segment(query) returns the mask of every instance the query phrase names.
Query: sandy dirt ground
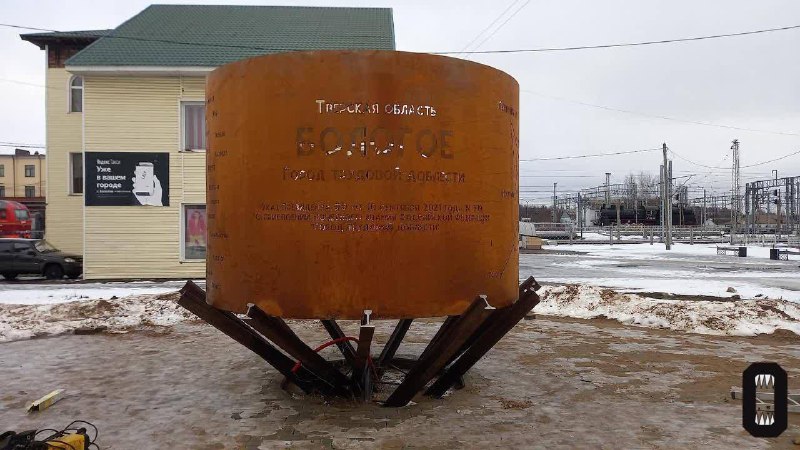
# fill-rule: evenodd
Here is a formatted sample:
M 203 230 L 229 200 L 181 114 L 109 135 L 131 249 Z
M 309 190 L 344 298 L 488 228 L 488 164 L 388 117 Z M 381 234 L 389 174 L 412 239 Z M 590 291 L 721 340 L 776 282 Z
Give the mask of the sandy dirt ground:
M 752 361 L 777 361 L 789 372 L 789 390 L 800 390 L 800 339 L 791 333 L 745 337 L 708 336 L 626 326 L 609 320 L 558 319 L 544 316 L 522 322 L 466 376 L 467 387 L 440 400 L 417 397 L 414 404 L 400 409 L 288 393 L 279 387 L 281 377 L 255 355 L 207 325 L 187 323 L 124 334 L 67 335 L 0 344 L 0 429 L 59 428 L 76 418 L 91 421 L 100 428 L 99 445 L 106 449 L 433 448 L 799 448 L 790 441 L 800 436 L 800 414 L 789 414 L 789 429 L 777 439 L 753 439 L 741 428 L 741 404 L 728 396 L 731 386 L 740 384 L 742 370 Z M 416 356 L 438 327 L 437 321 L 415 321 L 398 355 Z M 26 403 L 56 388 L 65 388 L 69 396 L 46 411 L 29 415 L 24 412 Z M 293 328 L 309 343 L 325 342 L 327 335 L 314 323 L 292 323 Z M 389 335 L 392 323 L 378 323 L 376 353 Z M 329 347 L 324 355 L 335 359 L 337 350 Z M 344 324 L 346 333 L 354 333 L 356 324 Z

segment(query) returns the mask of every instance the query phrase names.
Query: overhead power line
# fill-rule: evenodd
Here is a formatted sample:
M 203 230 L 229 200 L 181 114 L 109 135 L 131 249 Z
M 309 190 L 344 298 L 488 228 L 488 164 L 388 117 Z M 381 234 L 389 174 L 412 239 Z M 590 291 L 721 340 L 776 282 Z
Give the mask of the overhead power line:
M 740 168 L 746 168 L 759 166 L 771 163 L 780 160 L 788 158 L 792 156 L 800 154 L 800 150 L 797 151 L 774 159 L 773 159 L 765 161 L 758 163 L 740 166 Z
M 37 87 L 48 88 L 45 85 L 36 83 L 32 83 L 24 81 L 10 79 L 0 78 L 0 81 L 12 83 L 16 84 L 32 86 Z
M 462 52 L 433 52 L 431 53 L 444 55 L 460 53 L 469 54 L 487 54 L 520 53 L 551 52 L 614 48 L 665 44 L 672 43 L 696 41 L 752 35 L 773 32 L 800 29 L 800 25 L 793 25 L 791 26 L 763 29 L 750 31 L 700 36 L 635 42 L 606 44 L 575 46 L 561 47 L 547 47 L 524 49 L 490 50 L 478 50 Z
M 520 178 L 559 178 L 557 179 L 566 178 L 596 178 L 600 175 L 519 175 Z
M 767 164 L 794 156 L 800 154 L 800 150 L 772 159 L 752 164 L 746 165 L 741 165 L 740 168 L 744 168 L 755 167 Z M 685 161 L 697 166 L 712 169 L 730 169 L 730 167 L 720 166 L 711 166 L 695 162 L 680 155 L 670 149 L 670 152 L 675 156 Z
M 658 151 L 662 148 L 653 148 L 651 149 L 645 149 L 625 151 L 614 152 L 608 153 L 602 153 L 582 155 L 578 155 L 555 157 L 538 158 L 526 159 L 520 159 L 520 162 L 548 161 L 560 160 L 588 158 L 610 156 L 629 154 L 647 152 Z
M 0 146 L 5 147 L 31 148 L 40 149 L 45 149 L 46 147 L 47 146 L 36 144 L 19 143 L 11 142 L 4 142 L 0 141 Z
M 479 33 L 470 41 L 464 46 L 459 54 L 466 50 L 473 44 L 486 32 L 500 20 L 519 0 L 515 0 L 505 9 L 485 28 Z
M 531 0 L 527 0 L 525 3 L 516 10 L 501 24 L 490 34 L 478 44 L 475 48 L 478 49 L 486 42 L 490 39 L 524 8 L 529 4 Z M 472 52 L 462 52 L 464 53 L 475 54 Z
M 444 55 L 455 54 L 482 54 L 523 53 L 568 51 L 611 48 L 653 45 L 682 42 L 698 41 L 743 36 L 760 34 L 772 32 L 800 29 L 800 25 L 789 26 L 730 33 L 679 38 L 623 43 L 589 45 L 562 47 L 548 47 L 524 49 L 486 50 L 462 51 L 450 51 L 428 52 L 434 54 Z M 100 37 L 104 39 L 122 39 L 149 42 L 155 42 L 204 47 L 235 48 L 256 50 L 279 51 L 308 50 L 306 49 L 282 48 L 252 46 L 246 45 L 203 43 L 165 39 L 131 36 L 122 36 L 111 33 Z M 0 26 L 18 29 L 48 32 L 60 32 L 59 30 L 5 23 L 0 23 Z
M 572 99 L 545 94 L 535 91 L 520 89 L 521 92 L 527 93 L 539 96 L 595 108 L 616 112 L 658 119 L 704 126 L 708 126 L 743 131 L 763 133 L 790 136 L 800 136 L 800 133 L 792 132 L 785 132 L 757 129 L 741 127 L 704 121 L 699 121 L 683 119 L 642 112 L 623 109 L 609 106 L 590 103 Z

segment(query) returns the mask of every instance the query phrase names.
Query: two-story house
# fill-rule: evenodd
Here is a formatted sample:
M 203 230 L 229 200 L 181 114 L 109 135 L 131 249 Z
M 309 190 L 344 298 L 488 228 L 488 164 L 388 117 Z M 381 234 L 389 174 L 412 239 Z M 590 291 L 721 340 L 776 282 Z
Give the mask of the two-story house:
M 395 49 L 392 9 L 259 6 L 152 5 L 113 30 L 24 34 L 22 38 L 45 50 L 47 61 L 46 91 L 47 163 L 47 239 L 63 250 L 84 255 L 84 277 L 88 279 L 204 277 L 205 273 L 205 76 L 216 67 L 243 58 L 282 51 L 340 49 Z

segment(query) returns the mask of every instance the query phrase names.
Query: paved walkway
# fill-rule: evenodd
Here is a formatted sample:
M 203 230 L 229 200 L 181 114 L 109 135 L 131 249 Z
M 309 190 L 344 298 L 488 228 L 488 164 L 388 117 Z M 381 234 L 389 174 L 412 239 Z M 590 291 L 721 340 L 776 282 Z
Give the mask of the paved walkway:
M 751 361 L 769 360 L 779 362 L 790 373 L 789 389 L 800 390 L 800 344 L 796 335 L 782 334 L 749 338 L 713 337 L 631 327 L 604 320 L 548 319 L 524 321 L 468 374 L 466 388 L 438 401 L 419 396 L 412 406 L 396 409 L 286 393 L 279 388 L 280 377 L 253 354 L 206 325 L 188 325 L 121 335 L 66 336 L 0 344 L 0 424 L 7 429 L 62 427 L 75 418 L 94 422 L 100 429 L 99 443 L 103 449 L 161 448 L 165 449 L 369 448 L 771 448 L 791 448 L 791 437 L 800 436 L 800 416 L 790 414 L 790 430 L 772 441 L 749 437 L 741 426 L 740 404 L 728 398 L 729 387 L 740 384 L 741 372 Z M 439 324 L 434 322 L 414 322 L 399 355 L 418 354 Z M 72 395 L 42 413 L 25 415 L 24 404 L 56 388 L 64 388 Z M 321 328 L 309 322 L 291 325 L 311 344 L 327 340 Z M 383 343 L 390 332 L 390 324 L 379 324 L 376 339 Z M 355 325 L 347 323 L 346 333 L 355 333 Z M 328 358 L 336 356 L 335 348 L 326 349 Z

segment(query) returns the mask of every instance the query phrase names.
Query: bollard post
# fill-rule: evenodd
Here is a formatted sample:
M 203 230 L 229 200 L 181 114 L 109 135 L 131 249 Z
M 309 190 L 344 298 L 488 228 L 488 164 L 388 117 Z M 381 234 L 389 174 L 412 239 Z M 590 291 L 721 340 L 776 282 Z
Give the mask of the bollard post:
M 654 243 L 654 235 L 652 227 L 650 230 L 650 245 L 653 245 Z

